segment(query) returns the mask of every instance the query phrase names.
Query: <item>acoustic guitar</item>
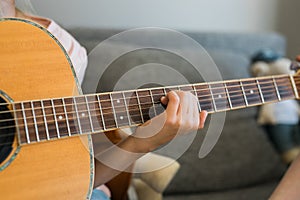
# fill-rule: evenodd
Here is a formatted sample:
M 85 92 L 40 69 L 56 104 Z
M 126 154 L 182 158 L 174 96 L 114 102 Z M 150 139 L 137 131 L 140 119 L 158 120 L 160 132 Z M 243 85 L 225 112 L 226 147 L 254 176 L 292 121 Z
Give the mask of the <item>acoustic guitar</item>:
M 211 113 L 243 108 L 290 99 L 299 98 L 300 75 L 284 75 L 236 80 L 143 89 L 83 95 L 77 80 L 70 60 L 67 54 L 55 37 L 44 28 L 32 22 L 23 19 L 7 18 L 0 20 L 0 158 L 0 198 L 5 200 L 18 199 L 89 199 L 93 187 L 94 171 L 93 152 L 91 134 L 102 133 L 120 128 L 139 125 L 162 112 L 163 108 L 160 104 L 160 98 L 171 90 L 191 91 L 199 100 L 199 110 L 206 110 Z

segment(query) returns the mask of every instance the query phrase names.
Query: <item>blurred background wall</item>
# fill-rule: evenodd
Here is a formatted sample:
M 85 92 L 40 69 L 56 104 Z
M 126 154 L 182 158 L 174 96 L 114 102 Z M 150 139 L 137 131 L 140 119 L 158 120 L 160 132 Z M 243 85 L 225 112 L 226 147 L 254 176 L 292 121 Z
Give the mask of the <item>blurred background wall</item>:
M 66 28 L 81 27 L 127 29 L 131 28 L 152 26 L 169 28 L 181 31 L 210 31 L 233 32 L 265 32 L 276 31 L 286 36 L 288 41 L 287 54 L 290 58 L 294 58 L 296 54 L 300 53 L 300 38 L 298 38 L 300 31 L 299 13 L 300 7 L 300 0 L 294 0 L 225 0 L 135 0 L 50 0 L 31 0 L 33 6 L 37 14 L 53 18 Z

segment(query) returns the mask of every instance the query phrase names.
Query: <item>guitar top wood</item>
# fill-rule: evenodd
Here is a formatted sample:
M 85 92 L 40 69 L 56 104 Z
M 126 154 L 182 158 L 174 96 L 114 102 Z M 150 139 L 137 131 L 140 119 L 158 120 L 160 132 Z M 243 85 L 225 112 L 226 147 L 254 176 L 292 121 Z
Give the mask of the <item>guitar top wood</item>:
M 0 164 L 0 195 L 1 199 L 41 199 L 45 200 L 62 199 L 89 199 L 93 185 L 93 176 L 94 172 L 93 165 L 91 138 L 90 136 L 73 137 L 56 141 L 44 142 L 29 145 L 19 146 L 17 137 L 16 135 L 13 146 L 13 150 L 6 160 Z M 71 96 L 80 93 L 77 82 L 74 77 L 74 73 L 72 69 L 71 63 L 62 47 L 45 29 L 40 26 L 24 20 L 16 19 L 1 19 L 0 24 L 0 90 L 3 91 L 15 101 L 31 100 L 35 99 L 52 98 L 64 96 Z

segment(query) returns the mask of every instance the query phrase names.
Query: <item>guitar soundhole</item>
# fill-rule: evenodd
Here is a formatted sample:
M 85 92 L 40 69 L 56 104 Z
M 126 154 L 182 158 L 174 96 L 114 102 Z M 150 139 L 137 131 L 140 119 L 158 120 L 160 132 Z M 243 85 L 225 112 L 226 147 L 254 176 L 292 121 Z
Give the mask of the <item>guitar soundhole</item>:
M 0 96 L 0 164 L 9 156 L 13 149 L 12 145 L 14 140 L 15 134 L 15 124 L 13 116 L 10 111 L 8 107 L 9 104 Z

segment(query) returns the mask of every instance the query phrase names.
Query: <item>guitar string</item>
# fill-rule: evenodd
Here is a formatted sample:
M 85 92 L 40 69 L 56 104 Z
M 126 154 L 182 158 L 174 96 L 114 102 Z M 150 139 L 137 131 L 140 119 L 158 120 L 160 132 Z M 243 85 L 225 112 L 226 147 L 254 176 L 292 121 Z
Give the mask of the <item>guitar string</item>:
M 34 140 L 33 139 L 30 143 L 26 142 L 20 142 L 22 143 L 17 145 L 20 146 L 21 146 L 33 144 L 40 142 L 43 142 L 57 140 L 61 138 L 58 138 L 57 133 L 56 136 L 53 136 L 49 135 L 50 137 L 49 141 L 47 138 L 40 138 L 40 141 Z M 100 134 L 105 132 L 105 130 L 98 130 L 94 132 L 92 132 L 90 131 L 82 134 L 78 134 L 78 132 L 74 133 L 72 133 L 71 137 L 83 136 L 95 134 Z M 1 144 L 0 142 L 0 147 L 3 146 L 7 145 L 11 145 L 14 143 L 12 142 L 2 142 Z M 60 135 L 62 139 L 70 137 L 68 134 L 62 134 Z M 55 131 L 56 129 L 57 128 L 53 128 L 52 131 Z M 12 136 L 16 134 L 14 134 L 9 135 Z M 114 130 L 118 128 L 113 128 Z M 138 123 L 137 125 L 139 125 Z
M 54 115 L 51 111 L 51 115 L 39 115 L 34 117 L 31 113 L 30 116 L 26 117 L 26 119 L 30 120 L 36 118 L 49 117 L 53 118 L 52 117 L 61 115 L 65 116 L 65 112 L 60 113 L 56 113 L 56 115 Z M 212 109 L 212 99 L 209 99 L 204 101 L 200 100 L 201 105 L 202 103 L 203 110 L 207 109 L 206 110 Z M 217 106 L 218 107 L 223 104 L 227 104 L 222 106 L 229 106 L 228 103 L 228 97 L 226 96 L 221 98 L 215 99 Z M 120 108 L 125 110 L 119 110 L 115 113 L 119 116 L 120 114 L 124 114 L 126 111 L 126 107 L 124 106 L 119 106 L 114 108 L 120 109 L 118 108 Z M 271 97 L 276 97 L 275 99 L 271 99 L 271 101 L 278 100 L 276 95 L 272 90 L 272 93 L 268 95 L 264 94 L 265 99 L 266 98 Z M 148 110 L 152 107 L 153 103 L 151 102 L 147 102 L 142 105 L 152 105 L 149 107 L 143 108 L 142 110 Z M 105 108 L 107 109 L 103 109 L 104 115 L 110 115 L 114 113 L 112 112 L 107 112 L 104 110 L 109 110 L 113 109 L 111 108 Z M 249 97 L 248 95 L 247 99 L 248 101 L 257 100 L 258 97 L 259 99 L 259 96 Z M 240 99 L 231 99 L 232 103 L 238 103 L 242 100 L 244 100 L 244 98 Z M 0 120 L 0 122 L 16 121 L 15 120 L 15 119 L 9 119 L 4 120 Z M 129 109 L 131 113 L 132 112 L 137 111 L 137 112 L 141 110 L 140 109 Z M 82 113 L 87 113 L 88 115 L 88 110 L 81 110 Z M 72 114 L 77 114 L 74 112 L 67 112 L 67 115 Z M 239 95 L 235 95 L 235 97 L 243 97 L 242 93 Z M 42 109 L 41 107 L 37 107 L 33 110 L 38 111 L 38 109 Z M 255 102 L 257 101 L 251 103 L 254 104 L 261 103 L 261 101 Z M 17 120 L 22 120 L 22 122 L 24 118 L 17 118 Z M 93 111 L 97 112 L 99 110 L 97 109 L 89 111 Z M 59 108 L 63 109 L 62 104 Z M 208 109 L 204 108 L 206 107 L 209 106 L 209 108 Z M 291 94 L 287 93 L 285 94 L 289 95 Z M 222 99 L 222 102 L 220 102 L 220 99 Z M 131 117 L 136 117 L 132 115 L 131 115 Z M 48 123 L 53 122 L 52 120 Z M 154 103 L 158 103 L 160 102 L 156 102 Z M 133 107 L 132 105 L 129 107 Z M 126 113 L 125 116 L 127 118 Z M 25 124 L 21 124 L 22 126 Z M 86 108 L 84 109 L 87 109 L 87 105 Z M 283 93 L 280 94 L 283 95 Z M 233 96 L 230 97 L 233 98 Z M 50 107 L 49 107 L 49 108 L 53 109 Z M 73 108 L 72 111 L 74 111 Z M 33 124 L 28 124 L 31 125 Z
M 53 128 L 48 129 L 49 133 L 49 135 L 51 131 L 54 132 L 56 132 L 57 133 L 53 135 L 55 136 L 53 137 L 50 135 L 50 137 L 50 138 L 54 140 L 54 139 L 58 139 L 58 133 L 56 131 L 56 128 L 53 124 Z M 102 129 L 103 130 L 96 130 L 95 132 L 91 132 L 91 130 L 90 128 L 89 134 L 94 134 L 99 132 L 100 133 L 101 133 L 106 131 Z M 67 131 L 67 133 L 60 133 L 61 137 L 65 137 L 67 138 L 69 136 Z M 5 143 L 0 143 L 0 146 L 9 145 L 13 144 L 11 142 L 7 142 Z M 71 136 L 80 136 L 80 134 L 78 134 L 78 130 L 74 135 L 71 131 Z M 75 122 L 73 127 L 73 123 L 72 126 L 69 128 L 74 128 L 74 126 L 77 131 L 78 127 L 77 128 Z M 41 130 L 45 135 L 46 133 L 46 129 L 44 128 L 45 129 Z M 89 121 L 88 123 L 88 119 L 84 125 L 89 125 L 90 127 Z M 14 135 L 16 134 L 15 131 L 9 135 Z M 22 143 L 22 145 L 31 144 L 27 142 L 28 143 Z M 32 143 L 35 143 L 39 141 L 33 140 Z M 46 139 L 42 139 L 41 142 L 43 141 L 47 141 Z M 116 127 L 111 127 L 114 128 L 116 129 Z M 142 122 L 138 123 L 138 124 L 142 124 L 140 123 Z M 84 135 L 86 135 L 85 133 Z
M 16 128 L 21 128 L 19 127 L 23 128 L 24 126 L 24 124 L 18 124 L 20 125 Z M 42 121 L 40 122 L 42 123 L 38 123 L 37 126 L 42 124 L 44 127 L 44 123 L 46 122 Z M 54 123 L 56 121 L 52 120 L 54 121 L 47 121 L 48 123 L 46 124 L 51 125 L 50 122 Z M 28 124 L 27 127 L 30 125 L 32 125 L 32 127 L 36 125 L 35 123 L 30 123 L 32 124 Z M 75 120 L 75 118 L 70 118 L 68 121 L 71 119 L 75 121 L 81 119 L 76 118 L 78 119 Z M 226 108 L 224 109 L 228 108 L 230 110 L 228 105 L 228 101 L 225 106 Z M 115 121 L 113 117 L 109 118 L 112 120 L 110 121 Z M 12 128 L 17 126 L 9 126 L 11 127 L 6 127 L 8 128 Z M 246 108 L 246 106 L 244 103 L 239 106 L 245 106 Z M 139 115 L 132 116 L 131 114 L 131 116 L 132 118 L 136 116 L 140 116 L 139 117 L 141 116 Z M 2 137 L 3 137 L 5 136 L 3 135 L 8 136 L 7 134 L 3 134 Z M 212 107 L 211 104 L 212 106 L 212 102 L 210 102 L 210 107 Z M 97 112 L 95 116 L 94 114 L 93 117 L 97 117 Z M 105 122 L 108 124 L 107 122 L 109 121 L 107 119 Z M 129 123 L 125 122 L 127 126 L 129 125 L 127 124 Z M 88 122 L 90 121 L 86 119 L 87 123 Z M 15 133 L 14 131 L 13 136 Z M 66 119 L 63 120 L 66 121 Z M 88 124 L 91 125 L 91 123 Z M 2 127 L 1 127 L 2 129 L 4 128 Z M 83 119 L 81 118 L 82 121 Z M 54 126 L 53 123 L 52 125 Z M 227 104 L 227 108 L 226 106 Z M 1 134 L 0 136 L 1 138 Z
M 15 132 L 12 134 L 15 135 Z M 9 142 L 9 144 L 10 144 L 10 143 Z
M 215 100 L 233 98 L 242 96 L 241 94 L 237 95 L 230 95 L 233 93 L 242 93 L 242 92 L 241 88 L 239 91 L 229 91 L 229 96 L 228 98 L 227 92 L 223 93 L 213 93 L 213 95 L 218 97 L 206 99 L 202 97 L 211 97 L 211 95 L 201 95 L 198 100 L 201 102 L 205 101 L 209 101 L 209 102 L 213 99 Z M 46 106 L 44 107 L 45 110 L 50 109 L 57 109 L 65 107 L 75 106 L 76 105 L 78 107 L 84 105 L 84 107 L 87 107 L 87 103 L 89 105 L 98 103 L 100 101 L 91 101 L 86 103 L 83 102 L 75 104 L 67 104 L 63 105 L 63 104 L 52 106 Z M 29 107 L 31 108 L 20 109 L 16 109 L 12 111 L 19 112 L 25 112 L 27 111 L 32 112 L 32 110 L 42 110 L 43 108 L 41 107 L 33 107 L 35 108 Z M 148 101 L 138 104 L 130 104 L 126 107 L 135 107 L 140 105 L 142 106 L 150 104 L 157 104 L 161 103 L 159 101 L 155 102 L 150 101 L 149 103 Z M 243 90 L 245 91 L 247 96 L 260 94 L 257 89 L 253 90 Z M 275 94 L 272 88 L 271 87 L 272 90 L 263 90 L 264 96 L 268 96 L 268 92 L 269 93 Z M 114 108 L 117 109 L 121 108 L 125 108 L 125 107 L 120 101 L 117 106 L 113 105 Z M 112 107 L 105 107 L 101 110 L 103 111 L 112 109 Z M 10 110 L 8 111 L 4 111 L 0 112 L 0 114 L 9 113 L 13 112 Z M 100 100 L 101 105 L 102 104 L 107 103 Z M 150 99 L 150 96 L 142 96 L 141 98 L 149 97 Z M 285 92 L 281 92 L 281 95 L 284 95 Z M 41 115 L 39 116 L 35 116 L 38 117 L 43 116 L 45 115 Z M 190 93 L 195 92 L 193 91 L 189 91 Z M 122 99 L 120 99 L 124 102 L 126 101 Z M 0 122 L 4 122 L 2 121 L 0 120 Z M 112 100 L 115 101 L 117 100 Z M 14 103 L 17 104 L 19 103 Z M 6 104 L 9 105 L 11 104 Z
M 101 101 L 100 99 L 100 103 L 112 102 L 111 101 L 111 99 L 107 100 L 103 100 Z M 214 90 L 221 89 L 225 90 L 226 87 L 222 86 L 224 87 L 215 88 L 211 88 Z M 227 97 L 227 94 L 224 93 L 214 93 L 214 95 L 223 95 L 225 94 Z M 208 95 L 200 95 L 201 98 L 205 98 L 203 97 L 207 96 L 211 98 L 211 95 L 210 94 Z M 201 91 L 201 90 L 193 90 L 192 93 L 197 93 Z M 233 87 L 237 87 L 240 89 L 236 92 L 239 92 L 241 89 L 239 85 L 235 85 L 237 86 L 231 86 Z M 32 111 L 32 108 L 28 108 L 24 109 L 24 111 L 28 110 Z M 148 98 L 152 97 L 148 95 L 149 96 L 141 96 L 141 98 L 150 97 Z M 285 86 L 289 87 L 291 85 L 280 85 L 278 86 L 282 86 L 280 87 Z M 201 89 L 204 90 L 207 92 L 210 89 L 206 88 L 205 89 Z M 269 88 L 274 89 L 274 86 L 270 86 Z M 234 93 L 236 91 L 229 91 L 230 93 Z M 0 114 L 6 113 L 4 112 L 8 112 L 10 111 L 5 111 L 1 113 Z M 131 97 L 130 98 L 126 98 L 130 100 L 133 98 Z M 228 86 L 227 89 L 232 87 L 230 86 Z M 268 88 L 266 87 L 264 87 L 264 90 Z M 246 85 L 246 83 L 244 87 L 248 86 Z M 88 102 L 88 103 L 92 103 L 93 102 Z M 86 103 L 82 103 L 82 104 L 86 104 Z M 255 91 L 257 88 L 256 86 Z M 67 106 L 70 104 L 65 105 Z M 251 91 L 251 90 L 252 89 L 248 90 Z M 126 101 L 126 99 L 123 100 Z M 50 106 L 51 108 L 53 107 L 51 106 Z M 38 101 L 33 101 L 36 102 Z M 78 105 L 80 104 L 75 104 Z M 133 106 L 135 105 L 130 105 Z M 20 110 L 15 110 L 18 111 Z M 265 90 L 264 92 L 266 92 Z M 24 103 L 26 103 L 25 101 Z M 27 103 L 29 103 L 28 101 Z M 55 109 L 55 106 L 54 107 Z
M 245 100 L 241 90 L 238 92 L 242 94 L 238 95 L 229 95 L 229 97 L 224 93 L 222 93 L 222 94 L 226 95 L 221 97 L 215 98 L 205 99 L 198 99 L 203 107 L 207 106 L 211 104 L 213 99 L 216 101 L 218 101 L 222 100 L 223 102 L 227 102 L 228 98 L 232 98 L 231 102 L 232 101 L 236 101 Z M 132 112 L 141 110 L 139 108 L 135 109 L 130 109 L 130 107 L 137 107 L 138 105 L 139 104 L 136 104 L 130 105 L 126 107 L 124 102 L 124 105 L 117 106 L 113 106 L 119 112 L 106 112 L 106 110 L 111 111 L 112 107 L 107 107 L 103 109 L 102 110 L 103 114 L 106 115 L 110 115 L 114 113 L 118 114 L 122 114 L 126 112 L 128 107 L 128 111 Z M 25 119 L 31 119 L 44 117 L 49 117 L 56 116 L 65 115 L 64 111 L 60 112 L 56 112 L 55 116 L 51 110 L 51 114 L 43 115 L 38 115 L 34 116 L 31 114 Z M 142 105 L 142 110 L 147 110 L 152 107 L 153 107 L 153 103 L 155 104 L 159 104 L 160 102 L 143 102 L 143 103 L 139 105 Z M 30 111 L 30 113 L 34 110 L 36 113 L 40 111 L 42 112 L 43 107 L 35 107 L 34 109 L 30 108 L 22 110 L 13 110 L 16 112 Z M 247 100 L 251 100 L 259 98 L 258 94 L 260 94 L 256 92 L 254 92 L 250 94 L 246 94 L 247 96 Z M 270 97 L 275 97 L 276 93 L 272 90 L 269 94 L 265 93 L 264 96 L 265 98 Z M 80 104 L 76 104 L 78 107 L 83 104 L 86 110 L 80 110 L 81 113 L 88 113 L 87 107 L 86 103 L 82 103 Z M 63 104 L 59 106 L 55 106 L 56 111 L 60 109 L 64 110 Z M 14 119 L 10 120 L 6 119 L 4 120 L 0 120 L 0 124 L 2 122 L 15 121 Z M 53 107 L 44 107 L 44 110 L 47 111 L 47 109 L 53 109 Z M 67 114 L 76 114 L 76 112 L 67 112 Z M 75 104 L 68 104 L 65 106 L 74 106 Z M 236 97 L 242 97 L 244 98 L 238 99 L 232 99 L 235 98 Z M 23 120 L 24 118 L 18 118 L 14 118 L 18 120 Z M 96 102 L 90 102 L 87 104 L 95 103 L 99 103 L 95 101 Z M 143 107 L 146 105 L 152 105 L 149 107 Z M 10 113 L 14 111 L 6 111 L 6 113 Z M 98 111 L 98 109 L 93 109 L 95 110 L 89 110 L 92 111 Z M 276 98 L 271 100 L 277 100 L 277 95 Z M 219 93 L 218 94 L 214 94 L 215 96 L 219 94 L 221 94 L 221 93 Z M 257 96 L 252 97 L 254 96 L 252 95 L 257 95 Z M 221 102 L 217 102 L 215 103 L 219 103 Z M 283 93 L 280 94 L 283 95 Z M 74 109 L 71 110 L 74 111 Z M 288 94 L 290 93 L 285 93 Z M 259 102 L 254 102 L 257 103 Z M 89 108 L 91 107 L 90 105 Z M 124 109 L 122 110 L 119 109 Z
M 55 127 L 50 129 L 49 130 L 49 134 L 50 140 L 47 140 L 47 137 L 43 138 L 40 138 L 40 143 L 41 142 L 46 141 L 50 141 L 55 139 L 59 139 L 57 135 L 56 129 Z M 77 130 L 77 132 L 71 132 L 71 137 L 82 136 L 83 135 L 88 135 L 104 133 L 106 131 L 102 129 L 103 130 L 97 130 L 94 132 L 89 131 L 89 133 L 79 134 Z M 27 143 L 21 143 L 21 145 L 25 145 L 32 144 L 39 142 L 39 141 L 35 140 L 32 140 L 31 143 L 25 142 Z M 13 143 L 11 142 L 2 142 L 1 144 L 0 142 L 0 147 L 3 146 L 7 145 L 11 145 Z M 68 133 L 63 133 L 60 135 L 62 138 L 66 138 L 70 137 L 68 134 Z M 70 128 L 75 128 L 76 130 L 76 125 L 72 126 Z M 54 133 L 52 132 L 56 132 L 56 134 L 52 134 L 51 136 L 50 132 Z M 16 133 L 8 135 L 10 136 L 17 135 L 15 134 Z M 43 130 L 46 136 L 46 129 Z M 41 136 L 40 134 L 39 136 Z
M 152 104 L 154 102 L 149 102 L 149 104 Z M 238 84 L 237 86 L 233 86 L 236 87 L 240 87 Z M 191 92 L 197 92 L 199 91 L 194 91 L 194 90 Z M 222 97 L 224 98 L 228 98 L 226 94 L 226 97 Z M 238 92 L 242 91 L 241 90 L 240 88 Z M 236 91 L 230 91 L 232 93 Z M 209 105 L 211 105 L 211 102 L 209 102 Z M 220 87 L 223 89 L 224 89 L 224 87 Z M 32 108 L 28 108 L 31 110 L 32 110 Z M 144 96 L 141 96 L 142 99 Z M 215 94 L 213 95 L 217 95 L 219 94 Z M 210 100 L 211 101 L 213 98 L 210 99 Z M 233 96 L 230 97 L 233 98 Z M 247 84 L 250 85 L 252 84 Z M 215 89 L 217 88 L 212 88 Z M 84 104 L 86 103 L 81 103 Z M 123 110 L 122 113 L 124 112 Z M 272 83 L 271 81 L 270 83 Z M 244 85 L 246 85 L 245 83 Z M 286 84 L 285 86 L 287 86 Z M 290 86 L 289 84 L 288 86 Z M 228 87 L 230 87 L 229 85 Z M 205 90 L 207 90 L 206 88 Z M 148 109 L 147 107 L 146 109 Z M 85 112 L 84 110 L 83 112 Z M 107 114 L 106 112 L 105 114 Z
M 229 81 L 227 82 L 213 83 L 212 84 L 206 83 L 193 84 L 184 86 L 182 87 L 189 87 L 191 88 L 195 86 L 206 86 L 210 85 L 211 87 L 214 83 L 214 85 L 223 84 L 223 86 L 219 87 L 212 87 L 212 89 L 220 89 L 229 88 L 227 89 L 235 88 L 239 88 L 239 90 L 241 86 L 240 83 L 242 81 L 235 81 L 237 82 Z M 280 86 L 287 86 L 288 83 L 281 79 L 288 79 L 291 77 L 287 76 L 283 76 L 285 77 L 277 77 L 278 80 L 276 81 L 277 85 Z M 263 82 L 259 84 L 272 84 L 274 83 L 273 78 L 266 78 L 264 79 L 259 79 L 258 81 L 266 80 L 269 82 Z M 244 87 L 249 86 L 253 86 L 257 88 L 257 84 L 255 81 L 254 83 L 244 84 L 243 85 Z M 167 86 L 169 87 L 164 87 L 167 89 L 178 88 L 178 86 Z M 206 91 L 210 89 L 208 88 L 209 87 L 201 89 L 203 88 L 197 90 L 197 92 L 204 90 Z M 151 90 L 155 90 L 155 88 L 153 89 L 142 89 L 140 90 L 141 92 Z M 111 95 L 123 93 L 121 92 L 111 92 Z M 286 85 L 280 85 L 277 81 L 284 81 L 283 83 Z M 103 94 L 99 93 L 100 94 L 93 94 L 95 95 L 99 95 L 100 97 L 105 95 L 107 94 Z M 237 85 L 228 85 L 226 84 L 236 83 L 237 83 Z M 108 102 L 111 100 L 109 99 L 107 100 L 102 100 Z M 29 102 L 30 104 L 30 101 L 24 101 L 24 103 Z M 129 99 L 133 97 L 127 97 L 129 98 L 125 98 L 125 99 Z M 84 97 L 84 95 L 82 96 L 75 96 L 78 97 Z M 227 85 L 224 87 L 224 83 Z M 124 91 L 125 94 L 128 91 Z M 136 92 L 134 90 L 134 92 L 130 91 L 132 93 Z M 70 99 L 74 97 L 69 97 Z M 90 95 L 86 95 L 87 97 Z M 0 106 L 2 105 L 0 102 Z M 53 100 L 57 100 L 56 99 L 53 99 Z M 136 90 L 137 92 L 139 91 L 137 90 Z M 60 100 L 61 99 L 57 99 L 58 100 Z M 254 81 L 256 80 L 251 80 Z M 160 95 L 162 94 L 157 94 Z M 18 103 L 20 102 L 15 102 Z
M 54 133 L 52 132 L 57 133 L 53 135 L 55 136 L 51 138 L 53 139 L 58 139 L 57 135 L 59 134 L 56 132 L 56 128 L 54 124 L 51 129 L 51 127 L 50 126 L 48 131 Z M 75 123 L 69 128 L 74 128 L 74 126 L 77 131 L 78 127 L 76 127 L 76 124 Z M 88 120 L 83 122 L 87 122 L 83 125 L 87 125 L 90 126 L 89 121 L 88 123 Z M 62 133 L 61 136 L 68 136 L 68 133 Z M 46 130 L 44 127 L 43 130 L 40 130 L 45 134 L 46 134 Z M 6 143 L 2 143 L 2 145 L 11 144 L 10 142 Z M 75 134 L 76 134 L 76 136 L 80 136 L 80 134 L 78 134 L 78 130 Z M 31 142 L 35 143 L 38 141 L 34 140 Z M 106 130 L 98 130 L 100 131 L 95 131 L 97 132 L 102 131 L 102 132 Z M 16 134 L 14 130 L 13 134 L 10 135 L 14 135 Z M 72 136 L 75 136 L 74 133 Z M 27 143 L 22 143 L 25 144 L 29 144 Z M 142 122 L 138 123 L 138 124 L 142 124 L 140 123 Z M 116 127 L 111 127 L 114 128 Z M 91 132 L 91 130 L 89 131 L 90 132 Z M 1 147 L 1 142 L 0 145 Z M 91 134 L 93 133 L 91 133 L 89 133 Z
M 220 95 L 227 95 L 226 92 L 223 92 L 226 88 L 229 89 L 234 88 L 238 88 L 238 90 L 230 90 L 229 93 L 233 93 L 242 91 L 241 86 L 239 85 L 234 85 L 234 86 L 211 88 L 212 90 L 216 90 L 221 89 L 223 93 L 214 93 L 215 96 Z M 211 97 L 209 90 L 210 90 L 209 88 L 205 88 L 205 89 L 196 90 L 188 91 L 192 93 L 196 92 L 197 93 L 201 91 L 205 91 L 206 92 L 210 94 L 203 95 L 200 95 L 200 98 Z M 109 99 L 107 100 L 100 100 L 100 103 L 111 103 L 112 100 L 115 101 L 117 101 L 114 99 Z M 276 89 L 274 86 L 274 85 L 271 86 L 262 88 L 264 89 L 264 92 L 268 92 L 267 89 L 272 89 L 270 90 Z M 150 97 L 154 95 L 147 95 L 143 96 L 140 96 L 140 100 L 142 98 L 152 98 Z M 31 108 L 26 108 L 22 110 L 14 110 L 17 111 L 30 111 L 33 109 Z M 129 98 L 118 98 L 125 101 L 128 100 L 132 100 L 132 97 L 127 97 Z M 279 85 L 279 87 L 283 87 L 286 86 L 291 88 L 291 85 L 290 85 L 284 84 L 286 85 Z M 254 89 L 248 88 L 245 90 L 244 88 L 244 91 L 249 92 Z M 48 101 L 46 100 L 41 100 L 39 101 L 32 101 L 33 102 L 40 103 L 40 101 Z M 83 103 L 77 103 L 76 105 L 86 104 L 86 102 L 81 102 Z M 76 98 L 84 98 L 84 96 L 76 96 L 78 97 L 73 97 Z M 69 100 L 73 101 L 71 96 L 71 98 L 66 98 L 64 99 Z M 9 111 L 2 111 L 4 112 L 0 112 L 0 114 L 2 114 L 6 112 L 9 113 Z M 31 101 L 24 101 L 23 103 L 31 103 Z M 45 108 L 52 108 L 54 107 L 52 106 L 46 106 Z M 72 105 L 73 106 L 75 104 L 66 104 L 66 106 Z M 256 86 L 254 90 L 258 90 L 258 88 Z M 154 96 L 162 95 L 164 94 L 157 94 Z M 242 86 L 244 87 L 248 86 L 246 84 Z M 52 99 L 55 100 L 63 100 L 61 99 Z M 14 104 L 21 103 L 19 102 L 15 102 Z M 7 103 L 4 103 L 4 105 L 7 105 Z M 93 102 L 87 102 L 90 103 L 95 103 Z M 132 106 L 135 106 L 133 103 Z M 54 106 L 55 109 L 57 107 L 55 106 Z M 57 105 L 60 106 L 62 105 Z

